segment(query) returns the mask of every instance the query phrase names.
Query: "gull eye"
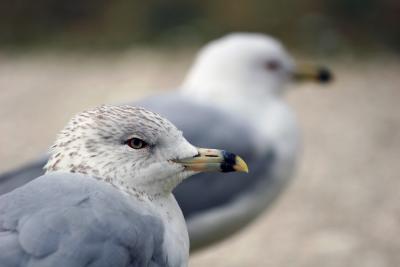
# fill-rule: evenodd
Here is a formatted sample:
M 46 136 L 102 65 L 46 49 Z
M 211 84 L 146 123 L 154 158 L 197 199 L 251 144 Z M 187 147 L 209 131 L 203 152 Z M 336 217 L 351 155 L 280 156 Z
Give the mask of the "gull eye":
M 267 61 L 266 66 L 267 69 L 271 71 L 276 71 L 280 69 L 281 68 L 281 64 L 278 61 L 274 60 L 269 60 L 271 61 Z
M 138 138 L 132 138 L 128 140 L 125 143 L 129 146 L 134 149 L 141 149 L 146 147 L 149 145 L 146 142 Z

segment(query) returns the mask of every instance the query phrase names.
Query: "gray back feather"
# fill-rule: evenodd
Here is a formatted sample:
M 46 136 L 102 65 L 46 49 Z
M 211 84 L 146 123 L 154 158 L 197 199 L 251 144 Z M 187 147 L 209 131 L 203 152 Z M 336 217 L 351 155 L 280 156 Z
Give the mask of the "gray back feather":
M 40 177 L 26 185 L 0 197 L 0 260 L 1 266 L 9 267 L 20 266 L 40 267 L 53 266 L 105 266 L 168 266 L 162 247 L 164 229 L 161 220 L 154 216 L 146 215 L 137 208 L 140 204 L 134 205 L 136 200 L 127 196 L 121 197 L 121 193 L 111 186 L 91 178 L 76 174 L 65 174 L 55 173 Z
M 13 190 L 27 183 L 33 179 L 40 176 L 44 174 L 43 168 L 46 163 L 48 159 L 48 155 L 45 155 L 31 162 L 16 169 L 5 172 L 0 175 L 0 195 L 4 194 Z

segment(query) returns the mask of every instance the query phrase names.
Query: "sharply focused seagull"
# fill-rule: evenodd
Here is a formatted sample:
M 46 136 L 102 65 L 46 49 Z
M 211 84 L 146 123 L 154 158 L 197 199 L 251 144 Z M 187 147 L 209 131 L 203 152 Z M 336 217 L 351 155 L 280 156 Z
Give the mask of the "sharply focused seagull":
M 183 215 L 172 193 L 173 189 L 184 179 L 196 173 L 206 171 L 216 171 L 220 172 L 241 171 L 247 172 L 247 165 L 242 159 L 229 152 L 219 150 L 198 148 L 188 143 L 179 130 L 170 122 L 156 114 L 143 109 L 129 106 L 103 106 L 82 113 L 74 117 L 59 135 L 52 148 L 49 160 L 45 167 L 46 174 L 0 197 L 0 265 L 9 267 L 92 266 L 116 267 L 131 266 L 187 266 L 189 254 L 189 239 Z
M 296 119 L 292 111 L 284 101 L 283 96 L 289 82 L 293 81 L 308 80 L 326 82 L 332 78 L 330 72 L 324 68 L 297 66 L 284 48 L 276 39 L 262 34 L 242 33 L 234 33 L 211 42 L 200 51 L 193 65 L 179 90 L 135 102 L 136 106 L 141 106 L 161 114 L 170 120 L 179 128 L 183 130 L 185 136 L 189 141 L 202 146 L 228 149 L 245 157 L 252 173 L 245 180 L 239 172 L 227 175 L 209 174 L 202 174 L 187 180 L 177 187 L 174 193 L 187 222 L 192 250 L 198 249 L 230 236 L 251 222 L 266 209 L 279 194 L 293 175 L 298 158 L 300 148 L 299 131 Z M 39 175 L 47 157 L 0 176 L 0 193 L 8 191 Z M 207 131 L 203 131 L 206 124 Z

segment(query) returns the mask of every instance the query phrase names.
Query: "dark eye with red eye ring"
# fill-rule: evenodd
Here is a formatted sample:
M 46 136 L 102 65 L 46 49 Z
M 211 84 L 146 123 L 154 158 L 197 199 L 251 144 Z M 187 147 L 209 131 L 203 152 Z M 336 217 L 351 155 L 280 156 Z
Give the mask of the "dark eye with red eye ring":
M 134 149 L 141 149 L 146 147 L 149 145 L 146 142 L 138 138 L 132 138 L 128 140 L 125 143 L 129 146 Z
M 266 67 L 268 70 L 275 71 L 279 69 L 280 69 L 281 66 L 279 62 L 275 60 L 271 60 L 266 63 Z

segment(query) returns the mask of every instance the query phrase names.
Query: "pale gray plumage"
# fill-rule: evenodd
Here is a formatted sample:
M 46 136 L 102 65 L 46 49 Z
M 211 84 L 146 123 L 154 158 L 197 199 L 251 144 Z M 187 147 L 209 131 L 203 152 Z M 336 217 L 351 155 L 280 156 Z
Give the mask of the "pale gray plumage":
M 241 229 L 255 218 L 270 205 L 283 189 L 293 175 L 300 149 L 299 131 L 295 116 L 282 97 L 288 82 L 298 80 L 328 81 L 331 77 L 328 72 L 310 68 L 303 70 L 298 67 L 282 45 L 274 38 L 261 34 L 237 33 L 225 36 L 209 43 L 201 50 L 179 91 L 150 98 L 135 104 L 158 112 L 169 119 L 181 129 L 188 140 L 197 145 L 222 147 L 243 155 L 250 167 L 250 178 L 242 179 L 242 174 L 234 173 L 224 176 L 217 174 L 202 174 L 197 177 L 185 181 L 173 192 L 183 210 L 188 227 L 191 243 L 191 249 L 199 248 L 224 238 Z M 6 192 L 22 184 L 41 173 L 46 160 L 40 159 L 34 163 L 0 176 L 0 193 Z M 205 122 L 208 126 L 207 131 L 202 132 Z
M 9 267 L 42 266 L 127 266 L 187 266 L 189 243 L 183 216 L 170 191 L 181 181 L 194 173 L 188 168 L 178 162 L 182 159 L 190 163 L 193 158 L 201 158 L 198 150 L 186 141 L 179 130 L 172 124 L 158 115 L 145 109 L 128 106 L 103 106 L 75 115 L 60 133 L 52 148 L 49 160 L 45 168 L 48 173 L 15 190 L 0 197 L 0 265 Z M 143 147 L 135 148 L 125 141 L 133 138 L 147 144 Z
M 214 172 L 249 171 L 246 163 L 239 157 L 227 151 L 198 148 L 190 144 L 173 124 L 157 114 L 144 109 L 126 106 L 104 106 L 83 112 L 73 117 L 67 125 L 59 134 L 50 151 L 50 157 L 45 167 L 46 174 L 13 191 L 0 196 L 0 266 L 14 267 L 65 266 L 116 266 L 120 267 L 141 266 L 171 266 L 182 267 L 187 266 L 189 254 L 189 240 L 184 217 L 171 191 L 182 181 L 193 174 L 201 172 Z
M 48 160 L 48 156 L 46 155 L 31 162 L 16 169 L 11 170 L 0 174 L 0 195 L 4 194 L 13 190 L 21 186 L 35 178 L 40 176 L 44 174 L 43 168 Z
M 38 267 L 49 267 L 53 266 L 68 267 L 95 266 L 99 267 L 120 266 L 169 266 L 161 247 L 164 229 L 161 220 L 155 216 L 141 213 L 135 207 L 141 203 L 132 203 L 133 199 L 121 194 L 117 189 L 106 184 L 79 174 L 54 173 L 45 175 L 10 193 L 0 197 L 0 266 L 5 267 L 23 266 Z

